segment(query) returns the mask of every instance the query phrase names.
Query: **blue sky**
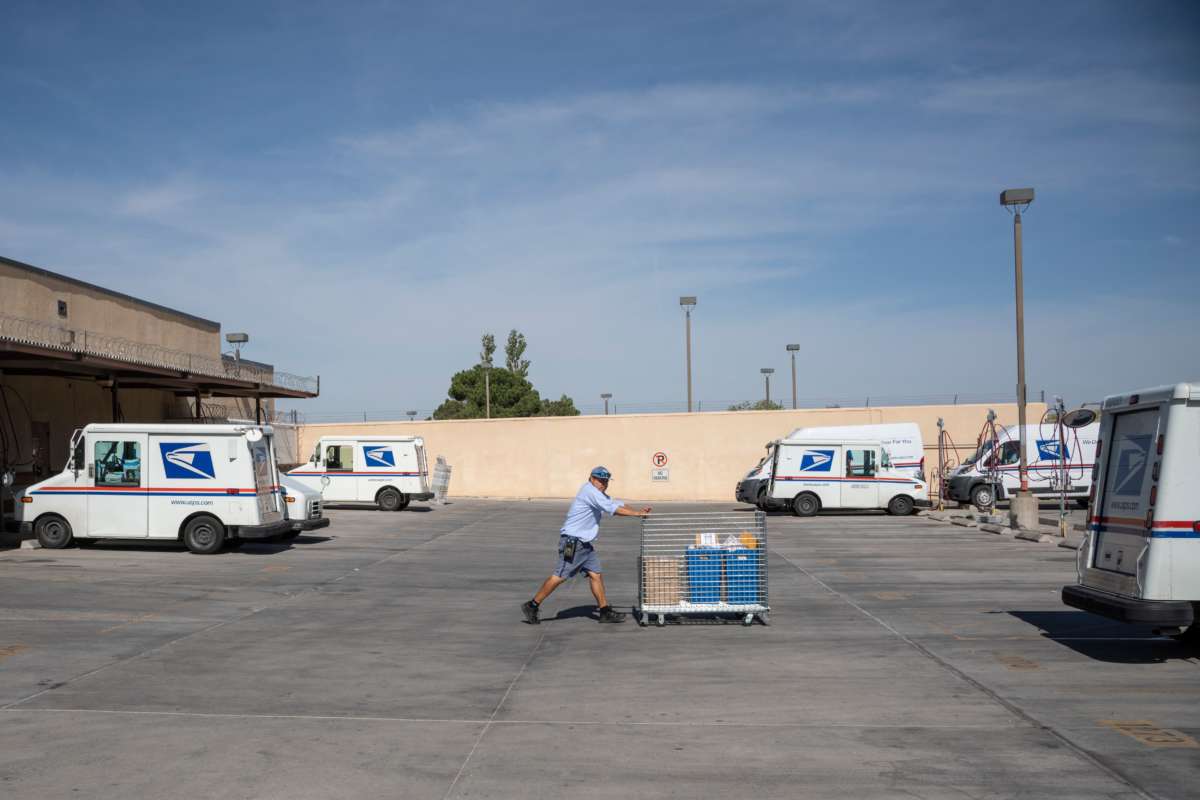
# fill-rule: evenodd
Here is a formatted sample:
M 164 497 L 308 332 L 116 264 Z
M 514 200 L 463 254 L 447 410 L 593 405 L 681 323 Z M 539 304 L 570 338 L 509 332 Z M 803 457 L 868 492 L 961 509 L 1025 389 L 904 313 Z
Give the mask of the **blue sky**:
M 525 331 L 536 387 L 590 405 L 606 390 L 620 401 L 667 402 L 685 397 L 680 294 L 699 295 L 695 319 L 695 396 L 712 401 L 758 397 L 761 366 L 787 381 L 786 342 L 799 342 L 802 398 L 1011 393 L 1015 381 L 1011 222 L 996 198 L 1003 187 L 1036 186 L 1038 199 L 1025 217 L 1028 385 L 1079 401 L 1138 386 L 1199 378 L 1200 202 L 1200 7 L 1191 2 L 1007 4 L 778 3 L 417 3 L 302 4 L 10 3 L 1 19 L 0 253 L 211 318 L 253 335 L 247 355 L 302 374 L 321 373 L 323 396 L 300 407 L 318 413 L 432 408 L 443 398 L 450 374 L 475 359 L 481 332 Z

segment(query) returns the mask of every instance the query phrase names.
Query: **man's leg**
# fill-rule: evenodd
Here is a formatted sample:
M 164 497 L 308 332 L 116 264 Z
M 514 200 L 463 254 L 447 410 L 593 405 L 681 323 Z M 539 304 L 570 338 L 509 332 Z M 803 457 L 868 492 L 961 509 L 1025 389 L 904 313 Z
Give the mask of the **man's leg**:
M 588 572 L 591 590 L 598 604 L 599 621 L 614 623 L 623 622 L 625 618 L 625 613 L 616 611 L 611 608 L 607 601 L 602 575 L 600 572 Z
M 598 572 L 589 572 L 588 574 L 591 590 L 597 602 L 598 607 L 603 608 L 608 605 L 606 597 L 602 574 Z
M 540 605 L 557 587 L 567 580 L 556 575 L 551 575 L 545 581 L 534 596 L 533 600 L 536 604 Z

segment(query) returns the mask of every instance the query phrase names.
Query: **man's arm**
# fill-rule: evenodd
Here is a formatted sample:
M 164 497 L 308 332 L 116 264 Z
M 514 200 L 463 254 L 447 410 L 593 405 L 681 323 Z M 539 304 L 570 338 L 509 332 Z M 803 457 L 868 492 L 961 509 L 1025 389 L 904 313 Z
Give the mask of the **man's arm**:
M 631 509 L 623 505 L 618 507 L 614 513 L 618 516 L 626 516 L 645 517 L 650 515 L 652 508 L 649 506 L 643 507 L 642 509 L 638 510 Z

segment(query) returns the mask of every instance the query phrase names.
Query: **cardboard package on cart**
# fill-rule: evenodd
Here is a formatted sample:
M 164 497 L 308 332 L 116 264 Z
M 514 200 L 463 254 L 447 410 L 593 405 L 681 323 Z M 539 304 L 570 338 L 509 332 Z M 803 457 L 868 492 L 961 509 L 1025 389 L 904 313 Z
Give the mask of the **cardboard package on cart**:
M 683 597 L 682 584 L 682 559 L 674 556 L 646 556 L 643 561 L 645 589 L 645 603 L 653 605 L 677 605 Z

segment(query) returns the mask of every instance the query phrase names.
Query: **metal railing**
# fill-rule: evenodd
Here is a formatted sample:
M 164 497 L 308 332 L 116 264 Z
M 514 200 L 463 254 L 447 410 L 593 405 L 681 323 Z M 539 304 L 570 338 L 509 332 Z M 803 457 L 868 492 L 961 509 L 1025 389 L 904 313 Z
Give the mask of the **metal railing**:
M 0 339 L 52 349 L 110 359 L 131 364 L 243 381 L 316 394 L 318 387 L 318 379 L 273 370 L 227 358 L 206 356 L 175 350 L 150 343 L 138 342 L 85 330 L 77 330 L 39 321 L 0 315 Z

